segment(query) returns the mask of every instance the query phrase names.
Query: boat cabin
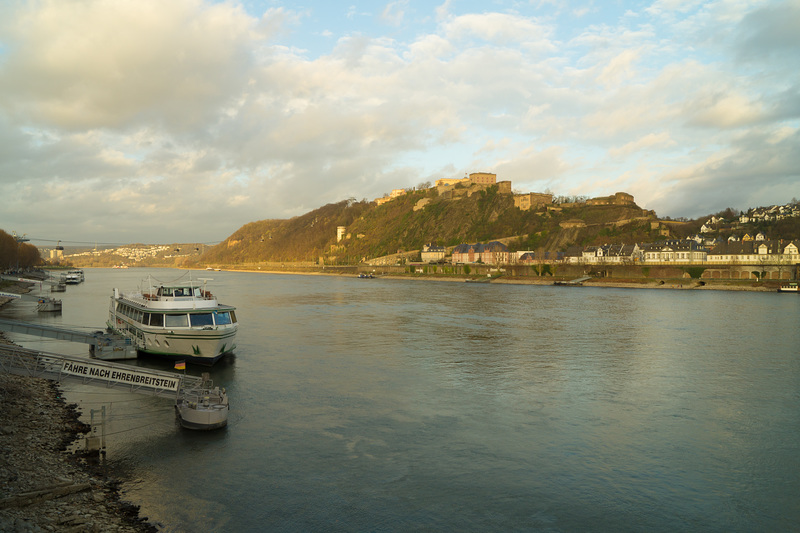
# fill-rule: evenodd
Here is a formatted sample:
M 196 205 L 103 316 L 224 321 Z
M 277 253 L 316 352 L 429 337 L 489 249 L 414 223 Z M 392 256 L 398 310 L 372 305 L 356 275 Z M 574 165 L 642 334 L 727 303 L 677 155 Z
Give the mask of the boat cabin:
M 160 286 L 157 291 L 157 297 L 203 297 L 204 294 L 201 288 L 190 286 Z

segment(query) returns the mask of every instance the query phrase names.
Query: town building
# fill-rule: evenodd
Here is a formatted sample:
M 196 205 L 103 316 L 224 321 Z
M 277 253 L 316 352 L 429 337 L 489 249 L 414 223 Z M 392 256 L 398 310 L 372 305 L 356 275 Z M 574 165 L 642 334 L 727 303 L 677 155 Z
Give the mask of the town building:
M 707 256 L 707 252 L 705 248 L 694 239 L 685 239 L 683 240 L 669 240 L 645 244 L 642 248 L 642 259 L 645 263 L 649 262 L 692 263 L 705 261 Z
M 421 261 L 424 263 L 434 263 L 442 261 L 446 255 L 446 251 L 445 247 L 432 244 L 429 243 L 424 245 L 421 252 Z
M 482 263 L 495 265 L 511 263 L 513 254 L 510 253 L 506 245 L 498 241 L 494 241 L 484 244 L 480 243 L 472 244 L 460 244 L 453 249 L 451 261 L 455 264 Z

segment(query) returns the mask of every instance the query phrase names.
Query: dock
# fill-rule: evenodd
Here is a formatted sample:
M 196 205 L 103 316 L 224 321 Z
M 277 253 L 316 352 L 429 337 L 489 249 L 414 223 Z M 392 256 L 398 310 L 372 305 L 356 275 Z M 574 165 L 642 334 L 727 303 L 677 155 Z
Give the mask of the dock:
M 225 390 L 218 387 L 213 388 L 207 374 L 199 377 L 138 367 L 125 364 L 94 360 L 84 357 L 64 355 L 23 348 L 15 345 L 0 345 L 0 371 L 12 374 L 63 382 L 68 382 L 174 399 L 176 411 L 184 427 L 203 430 L 220 428 L 226 426 L 229 407 Z
M 138 354 L 136 347 L 132 345 L 130 338 L 100 330 L 90 332 L 0 318 L 0 331 L 3 331 L 58 340 L 88 344 L 90 356 L 96 359 L 105 360 L 117 360 L 136 359 Z

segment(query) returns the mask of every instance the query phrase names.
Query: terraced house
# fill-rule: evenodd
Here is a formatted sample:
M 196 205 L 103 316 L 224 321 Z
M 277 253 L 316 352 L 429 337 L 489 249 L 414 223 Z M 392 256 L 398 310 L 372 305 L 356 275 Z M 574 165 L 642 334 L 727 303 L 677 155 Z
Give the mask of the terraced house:
M 452 256 L 452 264 L 475 263 L 493 264 L 494 265 L 511 263 L 513 254 L 510 253 L 506 245 L 496 240 L 486 244 L 479 243 L 471 244 L 460 244 L 453 249 Z

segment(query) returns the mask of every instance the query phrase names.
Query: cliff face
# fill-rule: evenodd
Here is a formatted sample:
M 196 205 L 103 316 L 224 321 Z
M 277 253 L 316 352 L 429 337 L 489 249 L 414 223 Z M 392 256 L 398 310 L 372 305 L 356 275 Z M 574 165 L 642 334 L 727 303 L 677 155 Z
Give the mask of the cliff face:
M 206 252 L 199 260 L 204 264 L 237 264 L 257 262 L 296 262 L 355 263 L 363 260 L 422 248 L 426 242 L 448 247 L 463 243 L 485 242 L 502 239 L 513 250 L 565 250 L 568 246 L 653 240 L 659 233 L 650 226 L 655 214 L 643 210 L 632 203 L 624 205 L 599 205 L 573 204 L 569 207 L 539 206 L 530 210 L 522 210 L 514 206 L 514 197 L 497 186 L 467 190 L 455 189 L 459 194 L 439 195 L 436 189 L 411 192 L 379 205 L 372 202 L 349 200 L 325 206 L 301 216 L 286 220 L 264 220 L 245 225 L 220 244 Z M 339 225 L 346 228 L 340 240 L 336 235 Z M 580 221 L 571 224 L 564 221 Z

